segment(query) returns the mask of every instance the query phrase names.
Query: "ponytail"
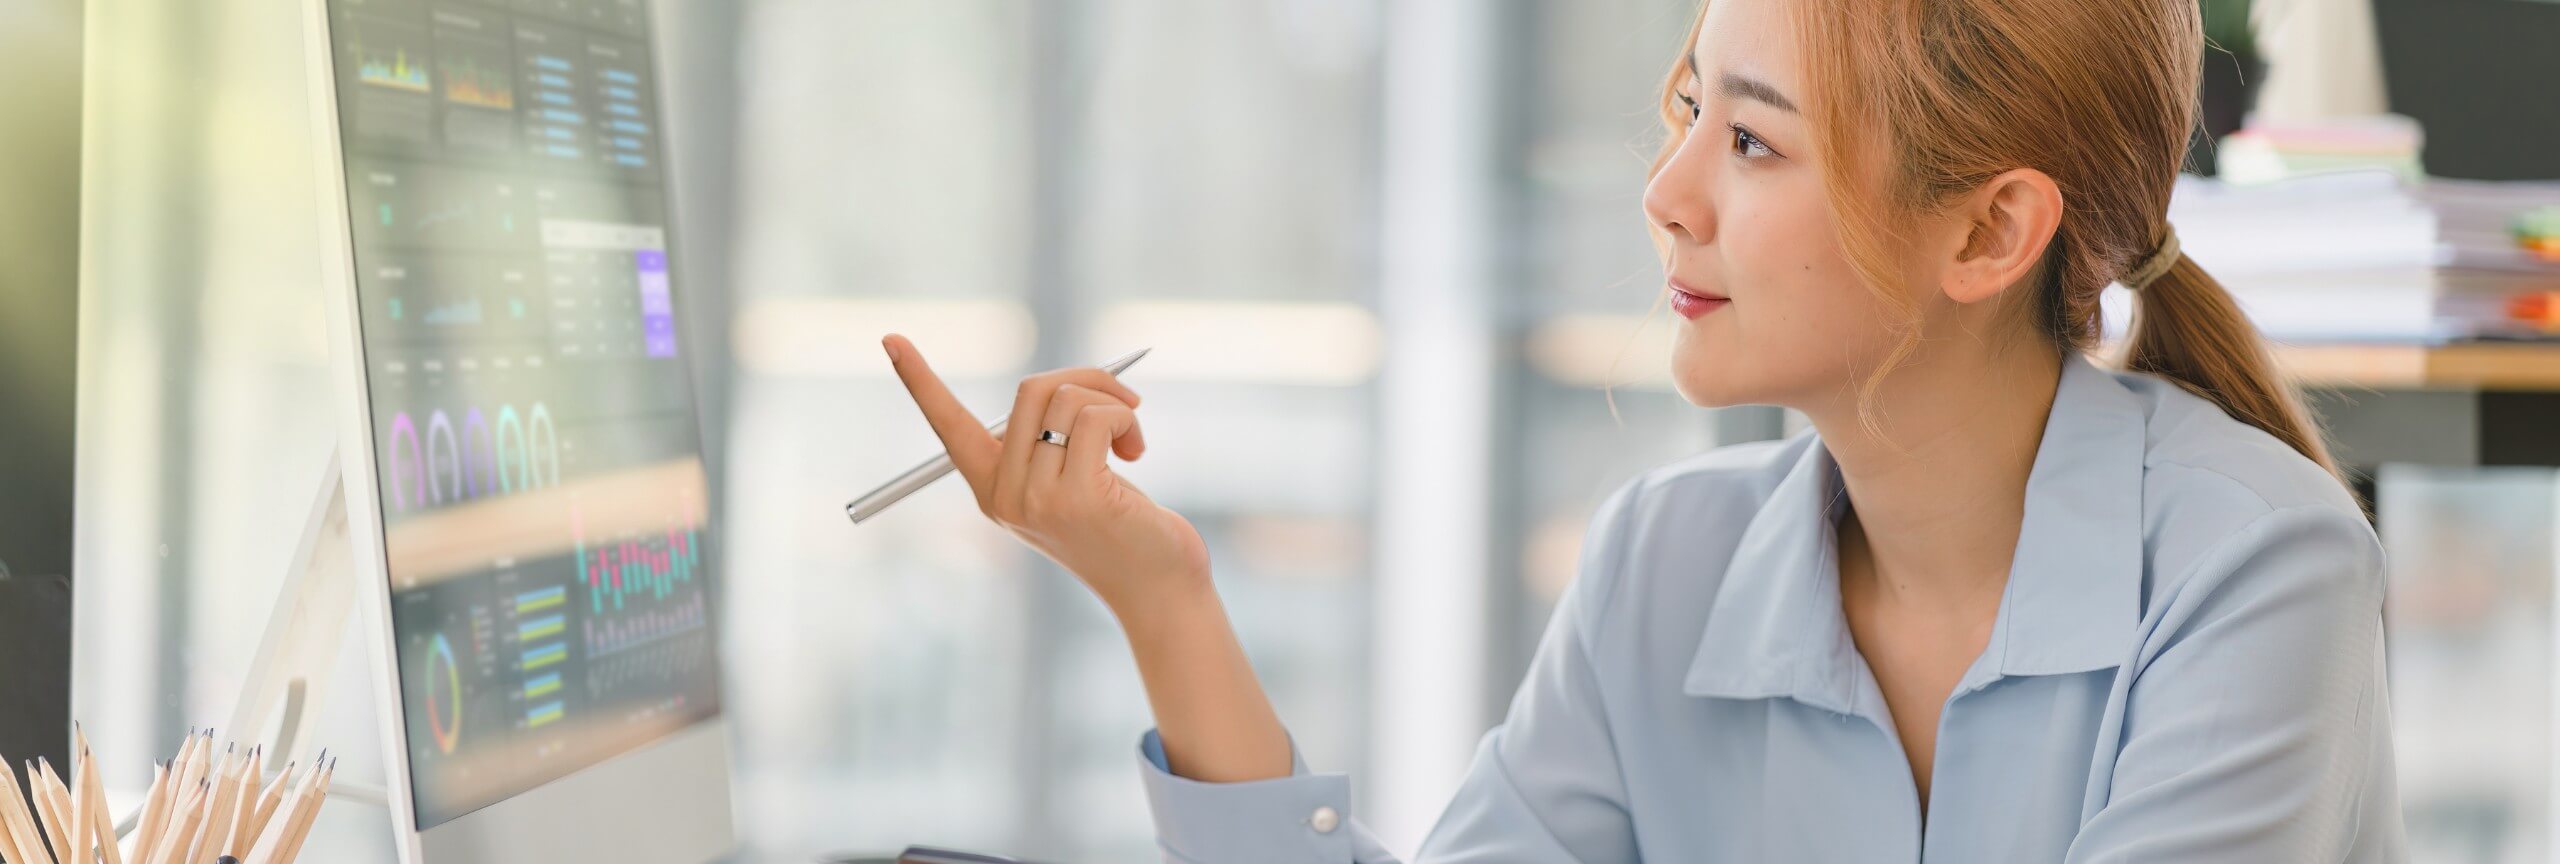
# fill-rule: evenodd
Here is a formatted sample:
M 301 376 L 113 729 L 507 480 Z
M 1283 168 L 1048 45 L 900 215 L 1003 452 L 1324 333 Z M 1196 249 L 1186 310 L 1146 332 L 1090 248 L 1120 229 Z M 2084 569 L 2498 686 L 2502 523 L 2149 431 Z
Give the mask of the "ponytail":
M 2270 354 L 2254 325 L 2245 317 L 2228 291 L 2191 259 L 2179 253 L 2166 270 L 2135 291 L 2138 301 L 2128 340 L 2130 349 L 2123 364 L 2127 370 L 2156 374 L 2213 403 L 2233 417 L 2266 431 L 2335 476 L 2343 478 L 2327 449 L 2319 427 L 2297 393 L 2277 375 Z

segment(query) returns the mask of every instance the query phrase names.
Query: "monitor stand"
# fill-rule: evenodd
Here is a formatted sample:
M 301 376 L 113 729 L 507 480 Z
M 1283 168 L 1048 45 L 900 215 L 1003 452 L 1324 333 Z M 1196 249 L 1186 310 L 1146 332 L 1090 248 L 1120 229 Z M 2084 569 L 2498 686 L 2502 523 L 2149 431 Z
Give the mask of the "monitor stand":
M 265 746 L 269 765 L 305 759 L 321 695 L 338 658 L 354 606 L 355 579 L 339 457 L 333 449 L 324 471 L 300 540 L 225 729 L 232 735 L 253 734 L 248 744 Z
M 265 764 L 277 767 L 306 760 L 324 689 L 340 655 L 355 603 L 356 575 L 350 542 L 340 459 L 333 448 L 296 550 L 225 729 L 236 737 L 244 730 L 259 730 L 245 744 L 265 747 Z M 384 787 L 332 781 L 329 798 L 376 805 L 388 805 Z M 140 807 L 116 822 L 119 835 L 129 833 L 139 821 Z

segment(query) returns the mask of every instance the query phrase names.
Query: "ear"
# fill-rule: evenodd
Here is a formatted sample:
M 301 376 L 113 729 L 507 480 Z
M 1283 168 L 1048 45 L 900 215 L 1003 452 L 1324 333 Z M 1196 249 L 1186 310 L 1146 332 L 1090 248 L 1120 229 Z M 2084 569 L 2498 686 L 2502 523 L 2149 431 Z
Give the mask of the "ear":
M 1992 298 L 2025 280 L 2037 268 L 2058 227 L 2063 205 L 2057 183 L 2040 171 L 2020 167 L 1997 176 L 1966 197 L 1951 215 L 1947 241 L 1937 246 L 1948 256 L 1942 259 L 1941 291 L 1953 301 L 1969 304 Z

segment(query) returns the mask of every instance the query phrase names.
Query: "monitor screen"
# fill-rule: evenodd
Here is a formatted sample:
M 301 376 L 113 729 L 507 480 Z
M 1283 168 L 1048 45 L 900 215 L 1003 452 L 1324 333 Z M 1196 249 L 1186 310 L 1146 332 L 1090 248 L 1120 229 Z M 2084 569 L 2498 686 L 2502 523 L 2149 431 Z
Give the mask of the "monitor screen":
M 678 330 L 658 97 L 644 0 L 326 0 L 354 257 L 355 282 L 406 740 L 418 828 L 427 829 L 710 718 L 719 710 L 714 631 L 717 577 L 695 400 Z

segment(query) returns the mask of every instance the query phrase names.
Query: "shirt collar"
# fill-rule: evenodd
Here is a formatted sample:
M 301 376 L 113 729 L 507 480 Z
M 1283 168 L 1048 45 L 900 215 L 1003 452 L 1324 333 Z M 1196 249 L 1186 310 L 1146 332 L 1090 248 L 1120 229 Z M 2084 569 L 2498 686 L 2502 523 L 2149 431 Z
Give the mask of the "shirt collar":
M 1959 685 L 1959 691 L 1977 689 L 2002 676 L 2064 674 L 2110 668 L 2121 663 L 2140 613 L 2144 561 L 2141 489 L 2147 418 L 2139 397 L 2075 352 L 2065 361 L 2039 449 L 2027 483 L 2023 523 L 2007 586 L 1986 648 Z M 1843 503 L 1837 465 L 1816 436 L 1746 527 L 1728 564 L 1683 688 L 1688 695 L 1743 699 L 1783 696 L 1839 713 L 1869 713 L 1878 697 L 1845 625 L 1838 588 L 1834 525 Z

